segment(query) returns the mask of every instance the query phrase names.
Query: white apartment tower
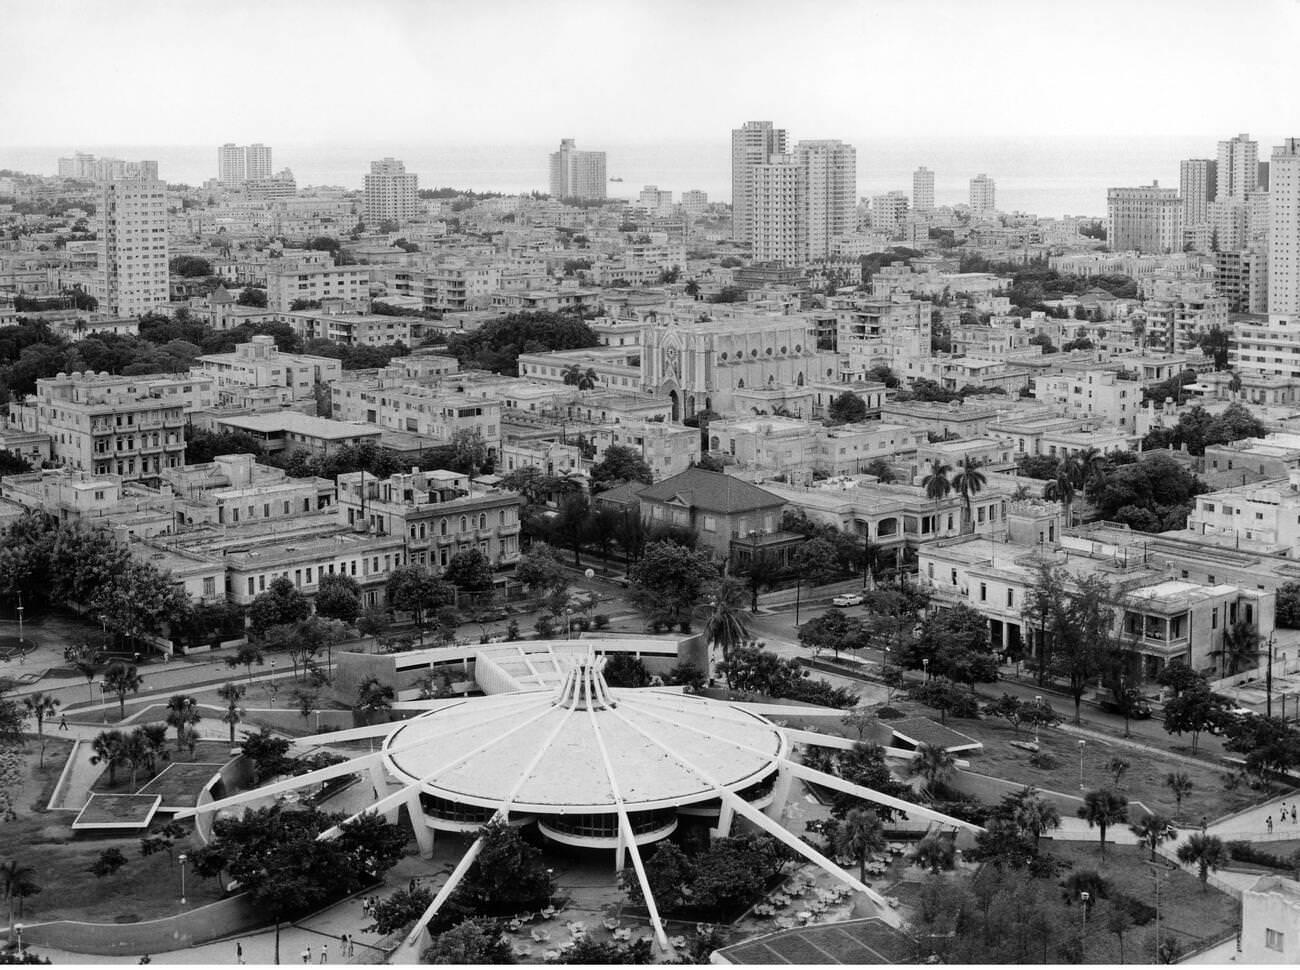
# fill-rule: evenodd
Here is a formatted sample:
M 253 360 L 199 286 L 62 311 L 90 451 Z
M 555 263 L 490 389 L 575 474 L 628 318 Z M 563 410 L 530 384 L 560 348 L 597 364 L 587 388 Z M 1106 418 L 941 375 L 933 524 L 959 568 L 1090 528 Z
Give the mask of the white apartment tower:
M 789 154 L 773 154 L 766 163 L 748 165 L 748 180 L 749 237 L 755 262 L 779 261 L 792 266 L 804 265 L 808 251 L 807 200 L 808 185 L 807 172 L 797 156 Z
M 981 173 L 969 181 L 969 198 L 971 211 L 977 212 L 992 211 L 996 209 L 995 188 L 995 181 L 983 173 Z
M 1108 243 L 1113 252 L 1135 251 L 1149 253 L 1169 253 L 1181 250 L 1181 219 L 1182 205 L 1175 188 L 1159 188 L 1158 181 L 1149 186 L 1113 188 L 1108 190 Z
M 1217 198 L 1217 162 L 1212 159 L 1187 159 L 1180 162 L 1180 184 L 1179 191 L 1182 202 L 1182 220 L 1184 228 L 1205 224 L 1209 219 L 1209 204 Z
M 104 181 L 100 185 L 97 211 L 99 252 L 97 289 L 103 310 L 119 317 L 134 317 L 149 311 L 169 299 L 168 236 L 166 185 L 160 179 L 144 177 Z
M 739 128 L 732 130 L 732 239 L 742 242 L 752 242 L 752 217 L 751 170 L 753 166 L 767 164 L 772 156 L 785 153 L 787 146 L 787 132 L 783 129 L 775 129 L 770 121 L 749 121 Z
M 247 146 L 245 152 L 246 176 L 248 181 L 272 178 L 273 172 L 271 147 L 258 143 Z
M 1257 142 L 1250 139 L 1248 134 L 1243 133 L 1230 140 L 1218 142 L 1216 201 L 1222 202 L 1231 200 L 1245 204 L 1247 195 L 1258 187 L 1259 171 Z
M 1269 193 L 1270 217 L 1268 256 L 1268 309 L 1271 321 L 1284 318 L 1294 327 L 1300 323 L 1300 265 L 1300 138 L 1288 138 L 1283 145 L 1274 148 L 1269 171 L 1270 189 Z
M 607 197 L 606 152 L 576 150 L 576 141 L 570 137 L 561 140 L 560 149 L 549 156 L 550 194 L 555 199 L 603 200 Z
M 914 171 L 912 181 L 912 196 L 911 205 L 913 210 L 919 212 L 926 212 L 934 210 L 934 173 L 924 166 Z
M 821 259 L 830 255 L 832 240 L 852 233 L 856 226 L 855 208 L 856 200 L 856 149 L 840 140 L 802 140 L 795 146 L 793 154 L 805 174 L 805 196 L 807 211 L 804 221 L 807 237 L 805 260 Z
M 247 178 L 246 157 L 245 147 L 231 143 L 227 143 L 218 148 L 218 179 L 222 186 L 229 189 L 237 188 L 243 185 Z
M 406 173 L 404 163 L 391 157 L 371 162 L 371 171 L 365 176 L 364 201 L 364 215 L 367 222 L 378 223 L 388 220 L 403 223 L 413 218 L 417 213 L 418 175 Z

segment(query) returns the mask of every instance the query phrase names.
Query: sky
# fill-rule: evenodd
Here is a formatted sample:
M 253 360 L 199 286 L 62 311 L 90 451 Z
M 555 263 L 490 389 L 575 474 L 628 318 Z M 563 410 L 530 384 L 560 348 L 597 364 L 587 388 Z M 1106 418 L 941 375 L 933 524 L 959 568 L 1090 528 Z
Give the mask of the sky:
M 0 0 L 0 23 L 9 42 L 0 61 L 0 140 L 12 145 L 157 144 L 419 140 L 483 144 L 549 141 L 566 134 L 584 143 L 713 139 L 747 119 L 776 119 L 802 136 L 1205 135 L 1220 138 L 1240 131 L 1279 132 L 1298 117 L 1293 48 L 1300 31 L 1300 0 L 1077 0 L 1069 3 L 1038 0 L 279 0 L 111 0 Z

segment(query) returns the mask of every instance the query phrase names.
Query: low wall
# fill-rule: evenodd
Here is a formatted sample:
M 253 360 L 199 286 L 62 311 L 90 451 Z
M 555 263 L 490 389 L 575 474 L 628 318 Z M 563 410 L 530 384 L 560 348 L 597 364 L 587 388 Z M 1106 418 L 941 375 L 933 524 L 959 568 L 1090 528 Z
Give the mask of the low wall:
M 252 780 L 252 764 L 241 754 L 227 762 L 201 789 L 196 799 L 196 805 L 203 805 L 249 787 Z M 213 817 L 212 813 L 200 813 L 195 816 L 196 832 L 205 844 L 210 840 Z
M 859 576 L 818 587 L 802 586 L 762 593 L 758 598 L 759 608 L 770 608 L 780 606 L 793 606 L 797 600 L 810 603 L 830 598 L 842 593 L 863 592 L 862 578 Z
M 265 915 L 242 894 L 163 919 L 131 923 L 104 924 L 64 920 L 38 924 L 24 924 L 23 939 L 27 945 L 52 947 L 77 953 L 111 956 L 157 953 L 181 949 L 260 928 L 266 924 Z
M 1006 795 L 1024 790 L 1025 785 L 958 768 L 947 780 L 948 786 L 988 805 L 995 805 Z M 1038 788 L 1038 792 L 1044 801 L 1054 804 L 1062 818 L 1076 818 L 1078 809 L 1084 807 L 1084 799 L 1080 796 Z M 1128 823 L 1136 823 L 1151 812 L 1149 808 L 1139 801 L 1129 801 L 1128 806 Z
M 86 742 L 81 739 L 75 739 L 69 753 L 47 806 L 47 810 L 52 811 L 58 810 L 79 811 L 84 806 L 64 806 L 62 802 L 67 790 L 80 746 Z

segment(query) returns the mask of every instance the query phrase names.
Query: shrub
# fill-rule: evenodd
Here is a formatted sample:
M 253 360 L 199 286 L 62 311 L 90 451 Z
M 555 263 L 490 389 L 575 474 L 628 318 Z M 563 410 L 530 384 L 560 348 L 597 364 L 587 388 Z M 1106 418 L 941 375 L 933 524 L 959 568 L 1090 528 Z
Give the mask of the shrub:
M 1053 770 L 1057 768 L 1059 763 L 1052 755 L 1044 751 L 1041 751 L 1032 753 L 1029 759 L 1029 764 L 1033 767 L 1045 770 Z
M 879 709 L 876 714 L 877 719 L 884 720 L 889 720 L 898 719 L 904 717 L 904 712 L 892 707 L 886 706 Z
M 1227 843 L 1230 858 L 1235 861 L 1250 863 L 1289 872 L 1298 867 L 1289 859 L 1264 851 L 1245 841 L 1233 841 Z
M 601 613 L 594 616 L 594 626 L 596 630 L 604 630 L 608 628 L 610 624 L 610 616 L 607 614 Z
M 543 615 L 534 623 L 534 628 L 541 639 L 549 639 L 553 637 L 555 632 L 554 618 L 548 615 Z

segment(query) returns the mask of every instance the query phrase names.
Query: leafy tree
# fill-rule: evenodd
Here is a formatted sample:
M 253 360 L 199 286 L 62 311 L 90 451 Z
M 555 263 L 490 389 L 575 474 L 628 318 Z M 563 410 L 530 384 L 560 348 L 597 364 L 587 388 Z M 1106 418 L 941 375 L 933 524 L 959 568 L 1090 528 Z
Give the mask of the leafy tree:
M 165 718 L 166 724 L 174 729 L 176 733 L 177 751 L 180 751 L 185 741 L 186 736 L 201 719 L 195 698 L 190 695 L 178 694 L 171 697 L 166 704 L 168 712 Z
M 1223 671 L 1226 676 L 1230 676 L 1248 668 L 1253 668 L 1259 660 L 1262 638 L 1257 628 L 1252 624 L 1241 620 L 1224 630 L 1223 646 L 1220 654 Z
M 1164 710 L 1164 727 L 1168 733 L 1181 736 L 1184 732 L 1191 734 L 1191 752 L 1196 754 L 1200 733 L 1207 731 L 1213 731 L 1223 726 L 1230 717 L 1228 701 L 1224 698 L 1210 691 L 1207 686 L 1188 688 L 1166 702 Z
M 976 683 L 995 682 L 998 678 L 997 658 L 989 641 L 987 620 L 974 609 L 962 603 L 950 609 L 935 611 L 923 622 L 920 638 L 904 646 L 900 659 L 902 664 L 911 669 L 921 669 L 928 665 L 929 674 L 969 685 L 973 690 Z
M 944 678 L 934 678 L 909 688 L 908 694 L 910 698 L 939 711 L 941 716 L 941 723 L 946 723 L 947 714 L 952 713 L 956 716 L 978 717 L 978 703 L 972 695 Z
M 37 691 L 24 698 L 22 703 L 27 715 L 35 720 L 38 728 L 38 736 L 40 740 L 40 764 L 43 768 L 43 757 L 45 750 L 45 740 L 43 732 L 43 725 L 46 718 L 51 718 L 56 714 L 61 701 L 42 691 Z
M 936 788 L 948 779 L 956 767 L 956 760 L 952 752 L 940 745 L 923 743 L 918 746 L 910 764 L 912 771 L 923 778 L 927 789 L 933 793 Z
M 561 949 L 554 958 L 547 960 L 548 964 L 607 965 L 643 965 L 655 962 L 651 941 L 647 937 L 625 942 L 609 941 L 598 941 L 585 934 L 580 936 L 569 946 Z M 707 955 L 700 962 L 707 962 Z
M 35 867 L 27 865 L 14 858 L 5 861 L 0 867 L 0 890 L 8 906 L 8 933 L 7 940 L 15 940 L 15 903 L 28 896 L 40 893 L 42 888 L 36 880 L 37 871 Z
M 210 462 L 220 455 L 241 454 L 251 454 L 257 457 L 263 454 L 262 443 L 245 432 L 211 432 L 196 428 L 187 431 L 185 458 L 186 464 L 200 464 Z
M 490 562 L 482 552 L 474 548 L 458 553 L 450 560 L 443 578 L 461 590 L 475 592 L 491 589 L 493 582 L 493 573 Z
M 566 496 L 561 502 L 559 513 L 554 522 L 554 536 L 560 542 L 568 546 L 574 552 L 574 566 L 581 566 L 580 554 L 582 547 L 591 534 L 591 519 L 589 503 L 584 495 L 576 493 Z
M 289 578 L 281 576 L 272 580 L 267 590 L 256 597 L 249 608 L 249 623 L 254 633 L 262 635 L 271 627 L 295 623 L 306 619 L 310 613 L 310 604 Z
M 648 686 L 651 681 L 651 676 L 642 661 L 634 655 L 620 652 L 608 654 L 602 672 L 607 683 L 613 687 L 627 687 L 638 688 Z
M 385 601 L 394 609 L 410 612 L 418 626 L 423 627 L 427 617 L 453 602 L 455 598 L 454 588 L 421 566 L 405 566 L 394 569 L 390 574 L 385 589 Z
M 265 290 L 256 287 L 246 286 L 241 291 L 236 301 L 237 305 L 246 307 L 267 308 L 267 294 Z
M 1128 800 L 1125 796 L 1106 789 L 1087 792 L 1084 799 L 1084 806 L 1077 810 L 1077 816 L 1087 821 L 1089 828 L 1098 827 L 1102 854 L 1104 855 L 1107 829 L 1113 824 L 1122 823 L 1127 817 Z
M 235 653 L 226 656 L 225 661 L 226 665 L 232 668 L 240 666 L 245 666 L 249 682 L 251 685 L 251 667 L 255 664 L 260 666 L 264 665 L 265 657 L 262 643 L 257 640 L 249 639 L 235 649 Z
M 1278 589 L 1276 603 L 1276 622 L 1278 626 L 1294 629 L 1300 627 L 1300 583 L 1294 582 L 1285 584 Z
M 840 572 L 837 561 L 836 550 L 830 541 L 821 537 L 812 537 L 796 549 L 794 560 L 794 567 L 808 586 L 821 586 L 832 582 Z
M 120 712 L 120 718 L 125 719 L 125 699 L 128 693 L 138 693 L 143 683 L 143 679 L 139 674 L 135 665 L 119 661 L 113 661 L 105 671 L 103 680 L 106 689 L 116 694 L 119 698 Z
M 517 361 L 520 353 L 544 349 L 553 351 L 579 349 L 598 346 L 598 338 L 576 313 L 514 313 L 490 322 L 469 333 L 450 335 L 447 344 L 448 352 L 459 359 L 463 369 L 476 368 L 517 376 Z
M 400 889 L 387 897 L 380 900 L 371 911 L 371 918 L 375 921 L 369 926 L 364 928 L 364 932 L 375 933 L 383 936 L 403 930 L 421 916 L 432 903 L 434 896 L 429 889 L 417 886 L 413 889 Z M 428 960 L 427 952 L 423 959 Z
M 174 275 L 189 278 L 208 277 L 213 275 L 211 263 L 207 260 L 200 257 L 187 255 L 180 255 L 172 258 L 169 262 L 169 270 Z
M 1227 864 L 1229 857 L 1221 838 L 1200 833 L 1193 833 L 1186 842 L 1179 846 L 1176 852 L 1178 860 L 1183 863 L 1196 865 L 1203 892 L 1208 890 L 1208 876 L 1211 871 L 1215 871 Z
M 292 744 L 287 738 L 274 736 L 264 726 L 255 734 L 245 734 L 242 746 L 243 755 L 252 764 L 254 784 L 261 784 L 276 776 L 289 772 L 293 760 L 287 756 Z
M 630 446 L 612 445 L 607 448 L 601 461 L 595 464 L 591 470 L 592 491 L 597 493 L 627 482 L 633 481 L 649 484 L 653 483 L 653 472 L 640 453 Z
M 340 572 L 323 576 L 320 580 L 315 600 L 316 613 L 321 616 L 342 621 L 351 624 L 355 622 L 361 607 L 361 587 L 355 579 Z
M 435 965 L 510 965 L 516 962 L 511 944 L 494 921 L 467 919 L 455 927 L 436 935 L 420 957 L 423 963 Z
M 431 924 L 436 932 L 455 925 L 466 916 L 492 916 L 511 915 L 529 909 L 539 909 L 547 905 L 555 889 L 552 873 L 545 866 L 540 850 L 526 842 L 517 830 L 500 819 L 494 819 L 479 830 L 482 848 L 457 888 Z
M 850 390 L 845 390 L 833 399 L 828 406 L 827 415 L 830 422 L 835 425 L 850 423 L 859 423 L 866 420 L 868 413 L 867 405 L 862 398 Z
M 106 764 L 109 772 L 109 784 L 113 787 L 116 783 L 116 769 L 126 763 L 125 749 L 126 745 L 126 735 L 120 730 L 101 731 L 92 741 L 92 756 L 90 760 L 92 765 Z
M 688 631 L 693 611 L 710 585 L 717 581 L 717 571 L 706 554 L 690 550 L 671 542 L 660 541 L 648 544 L 641 559 L 629 570 L 630 594 L 633 603 L 650 617 L 652 624 L 670 627 L 677 625 Z
M 394 689 L 391 685 L 382 683 L 378 678 L 372 676 L 368 678 L 358 686 L 356 709 L 372 713 L 385 713 L 391 710 L 396 695 Z
M 862 623 L 855 618 L 849 618 L 840 608 L 833 608 L 798 627 L 799 638 L 801 645 L 816 652 L 826 649 L 832 650 L 837 656 L 841 650 L 852 650 L 863 646 L 863 632 Z

